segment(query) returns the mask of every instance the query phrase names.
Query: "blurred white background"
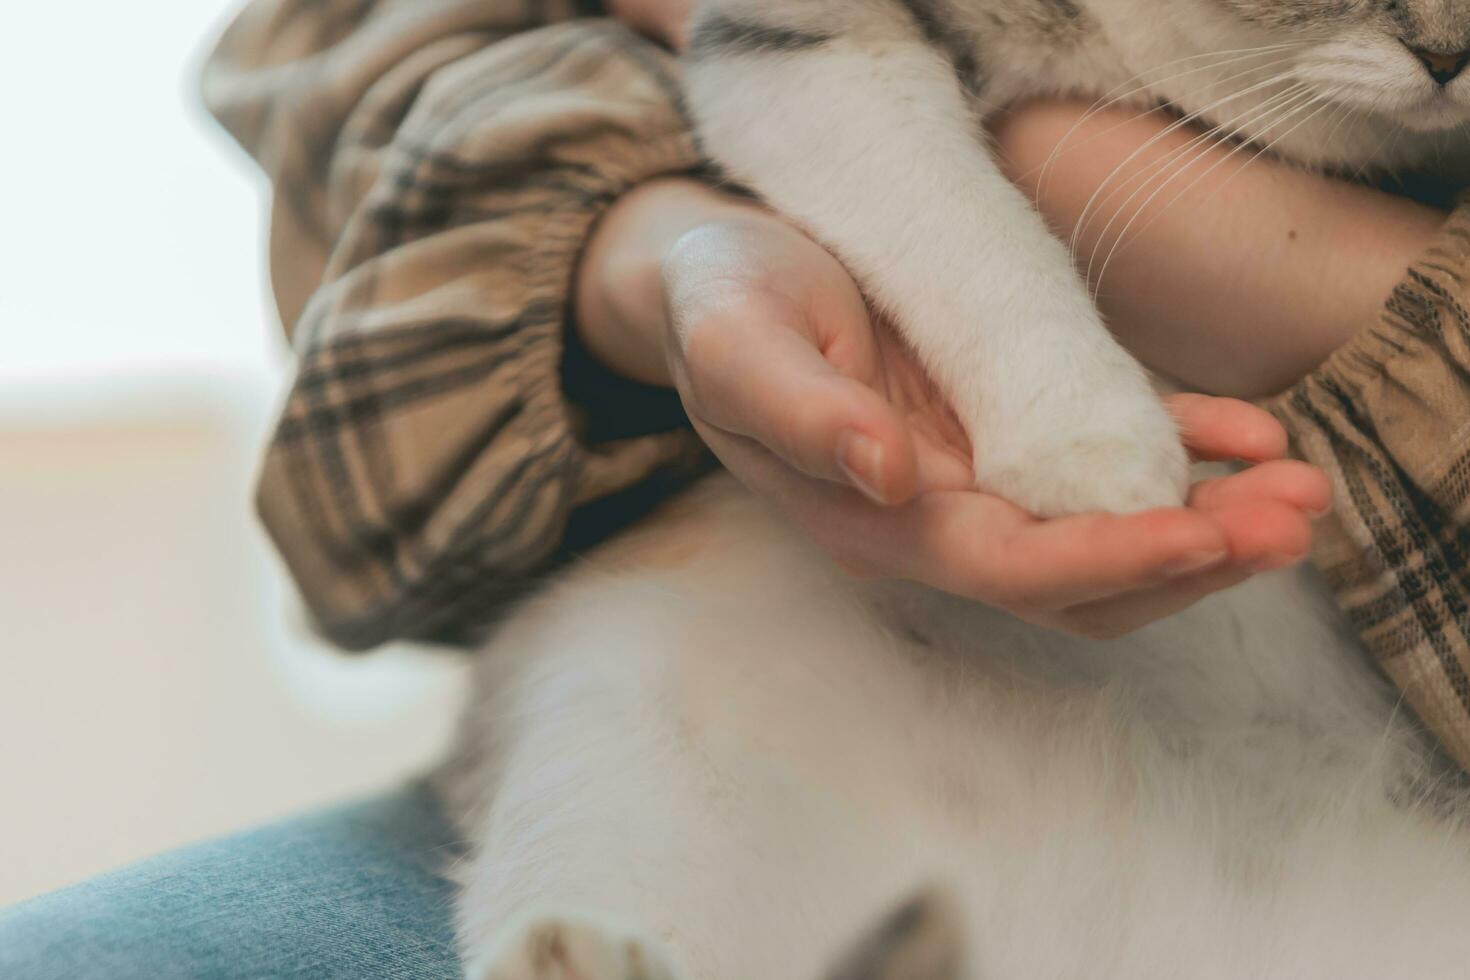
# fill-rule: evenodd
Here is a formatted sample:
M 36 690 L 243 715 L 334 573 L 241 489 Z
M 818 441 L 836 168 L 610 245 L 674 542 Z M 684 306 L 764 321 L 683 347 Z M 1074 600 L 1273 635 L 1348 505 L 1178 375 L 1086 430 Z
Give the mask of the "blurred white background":
M 262 273 L 263 188 L 244 161 L 202 115 L 194 91 L 198 59 L 236 5 L 235 0 L 92 0 L 78 4 L 29 4 L 0 31 L 0 89 L 7 93 L 0 175 L 0 591 L 0 906 L 187 841 L 212 836 L 391 783 L 434 758 L 452 722 L 460 663 L 404 649 L 353 661 L 330 653 L 306 631 L 250 509 L 252 471 L 287 365 Z

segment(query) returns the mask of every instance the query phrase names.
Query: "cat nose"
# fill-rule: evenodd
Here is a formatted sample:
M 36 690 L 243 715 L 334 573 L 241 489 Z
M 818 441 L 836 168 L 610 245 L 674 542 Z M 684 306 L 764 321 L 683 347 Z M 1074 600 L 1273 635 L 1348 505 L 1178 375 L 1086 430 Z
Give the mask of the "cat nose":
M 1439 52 L 1408 45 L 1409 49 L 1424 66 L 1432 78 L 1440 85 L 1447 85 L 1462 73 L 1470 62 L 1470 49 L 1449 53 Z

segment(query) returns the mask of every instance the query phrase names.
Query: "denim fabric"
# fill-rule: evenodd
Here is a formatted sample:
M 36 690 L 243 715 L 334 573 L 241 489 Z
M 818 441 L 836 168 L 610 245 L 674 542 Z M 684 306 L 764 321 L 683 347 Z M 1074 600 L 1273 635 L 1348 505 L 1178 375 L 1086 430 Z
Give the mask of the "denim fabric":
M 140 980 L 272 978 L 456 978 L 461 975 L 453 943 L 451 913 L 452 886 L 439 875 L 457 855 L 456 840 L 423 787 L 413 786 L 396 793 L 212 843 L 191 847 L 0 911 L 0 978 L 7 980 Z

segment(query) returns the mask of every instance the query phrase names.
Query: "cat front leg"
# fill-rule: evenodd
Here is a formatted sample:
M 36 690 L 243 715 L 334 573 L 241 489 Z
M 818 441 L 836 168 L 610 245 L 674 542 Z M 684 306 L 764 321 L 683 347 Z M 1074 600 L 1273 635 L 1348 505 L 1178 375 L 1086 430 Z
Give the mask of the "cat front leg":
M 984 87 L 968 92 L 956 69 L 981 79 L 985 66 L 959 65 L 953 51 L 931 41 L 903 5 L 708 2 L 696 27 L 688 78 L 691 103 L 707 147 L 731 172 L 834 249 L 911 345 L 949 399 L 974 442 L 978 484 L 1046 517 L 1097 510 L 1126 512 L 1183 502 L 1189 471 L 1175 424 L 1151 388 L 1146 372 L 1109 335 L 1065 251 L 1024 196 L 1000 172 L 982 138 L 976 108 Z M 813 15 L 824 7 L 834 12 L 827 22 Z

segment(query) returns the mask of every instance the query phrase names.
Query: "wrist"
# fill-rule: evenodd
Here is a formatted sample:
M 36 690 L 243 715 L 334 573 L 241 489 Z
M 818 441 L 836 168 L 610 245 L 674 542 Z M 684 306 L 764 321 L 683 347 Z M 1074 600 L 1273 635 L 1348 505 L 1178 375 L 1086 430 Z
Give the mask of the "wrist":
M 717 191 L 691 178 L 666 178 L 648 182 L 628 192 L 606 212 L 591 235 L 576 274 L 573 292 L 573 322 L 584 347 L 599 361 L 618 374 L 650 385 L 670 385 L 665 347 L 669 324 L 663 279 L 664 260 L 674 246 L 688 231 L 712 221 L 760 210 L 753 202 Z

